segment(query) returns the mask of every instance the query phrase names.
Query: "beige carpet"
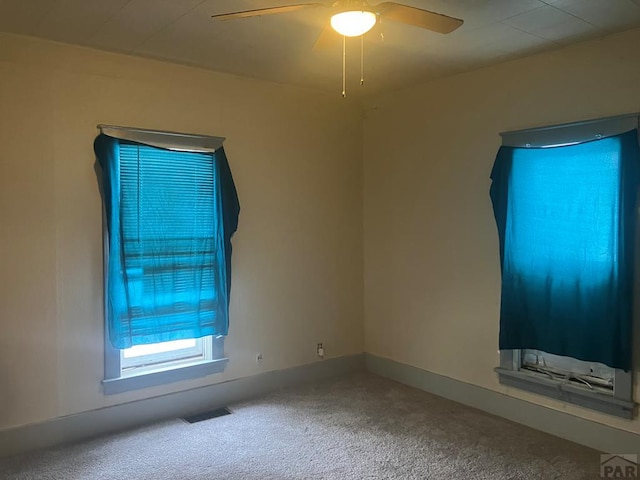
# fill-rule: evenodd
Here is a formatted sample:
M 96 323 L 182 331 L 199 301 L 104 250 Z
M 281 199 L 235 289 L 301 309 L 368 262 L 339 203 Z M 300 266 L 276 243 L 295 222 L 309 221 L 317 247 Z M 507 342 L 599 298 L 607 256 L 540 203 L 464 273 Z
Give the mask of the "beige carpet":
M 284 390 L 254 401 L 229 406 L 234 414 L 194 424 L 176 420 L 83 443 L 0 460 L 0 480 L 117 480 L 122 479 L 175 480 L 226 479 L 230 480 L 359 479 L 579 479 L 598 478 L 599 453 L 595 451 L 370 374 L 362 374 L 329 382 Z

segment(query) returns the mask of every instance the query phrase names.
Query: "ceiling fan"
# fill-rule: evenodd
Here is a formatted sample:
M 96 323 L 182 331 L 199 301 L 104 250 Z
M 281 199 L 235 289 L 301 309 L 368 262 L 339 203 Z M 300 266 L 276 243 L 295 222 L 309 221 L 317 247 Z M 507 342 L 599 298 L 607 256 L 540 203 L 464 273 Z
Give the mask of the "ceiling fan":
M 324 7 L 331 9 L 331 27 L 339 33 L 345 36 L 359 36 L 369 31 L 382 18 L 419 27 L 428 30 L 445 34 L 452 32 L 463 24 L 463 20 L 434 12 L 394 2 L 384 2 L 377 5 L 371 5 L 365 0 L 339 0 L 329 4 L 316 2 L 241 11 L 214 15 L 211 17 L 220 20 L 226 20 L 292 12 L 304 9 Z
M 325 28 L 314 45 L 314 49 L 323 48 L 330 44 L 333 31 L 343 36 L 343 57 L 346 55 L 346 37 L 361 37 L 372 29 L 382 18 L 389 20 L 414 26 L 438 33 L 447 34 L 457 29 L 463 24 L 463 20 L 434 12 L 394 2 L 383 2 L 376 5 L 371 5 L 365 0 L 335 0 L 330 3 L 313 2 L 275 7 L 249 10 L 213 15 L 212 18 L 219 20 L 227 20 L 293 12 L 311 8 L 322 8 L 329 9 L 330 17 L 330 22 Z M 343 96 L 345 96 L 344 62 L 343 58 Z M 361 84 L 363 84 L 363 79 L 361 74 Z

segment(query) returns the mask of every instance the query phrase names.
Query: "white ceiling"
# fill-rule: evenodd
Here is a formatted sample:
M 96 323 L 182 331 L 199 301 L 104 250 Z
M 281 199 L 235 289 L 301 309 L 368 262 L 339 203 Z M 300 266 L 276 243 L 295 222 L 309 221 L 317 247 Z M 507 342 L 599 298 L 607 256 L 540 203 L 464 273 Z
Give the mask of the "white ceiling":
M 320 51 L 311 50 L 317 38 L 329 19 L 327 10 L 312 8 L 290 13 L 221 22 L 210 18 L 212 14 L 300 3 L 304 0 L 0 0 L 0 31 L 35 36 L 53 40 L 193 65 L 278 82 L 340 92 L 342 71 L 341 42 L 337 40 L 334 47 Z M 635 27 L 640 27 L 640 0 L 398 0 L 398 2 L 460 18 L 466 21 L 462 27 L 447 36 L 386 20 L 365 36 L 365 86 L 360 88 L 360 40 L 349 40 L 347 54 L 348 95 L 365 95 L 400 88 L 431 79 Z

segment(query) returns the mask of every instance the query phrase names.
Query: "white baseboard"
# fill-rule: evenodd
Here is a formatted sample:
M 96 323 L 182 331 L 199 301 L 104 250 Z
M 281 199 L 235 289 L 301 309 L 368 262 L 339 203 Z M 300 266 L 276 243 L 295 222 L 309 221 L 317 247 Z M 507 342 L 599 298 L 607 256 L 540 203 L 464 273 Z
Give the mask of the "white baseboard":
M 370 372 L 428 392 L 487 412 L 550 434 L 608 453 L 620 454 L 629 453 L 640 453 L 640 436 L 629 432 L 505 395 L 495 391 L 456 380 L 388 359 L 365 353 L 366 367 Z
M 76 442 L 105 434 L 124 430 L 159 421 L 183 416 L 221 407 L 258 396 L 277 389 L 352 373 L 364 370 L 364 354 L 341 357 L 283 370 L 274 371 L 189 390 L 141 400 L 57 418 L 44 422 L 2 430 L 0 430 L 0 458 L 12 455 L 62 444 Z
M 459 381 L 391 360 L 368 354 L 359 354 L 261 374 L 198 388 L 57 418 L 44 422 L 4 430 L 0 430 L 0 457 L 78 441 L 151 423 L 217 408 L 248 399 L 282 388 L 357 372 L 366 369 L 373 373 L 551 434 L 608 453 L 640 453 L 640 435 L 635 434 L 501 394 L 497 392 Z

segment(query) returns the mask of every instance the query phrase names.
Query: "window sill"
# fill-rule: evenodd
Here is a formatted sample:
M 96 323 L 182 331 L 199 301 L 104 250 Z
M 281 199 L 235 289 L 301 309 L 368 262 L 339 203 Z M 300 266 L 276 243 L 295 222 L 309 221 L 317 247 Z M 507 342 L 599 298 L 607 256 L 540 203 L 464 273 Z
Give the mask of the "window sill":
M 152 387 L 183 380 L 198 378 L 224 371 L 228 362 L 228 358 L 221 358 L 214 360 L 210 360 L 187 366 L 176 367 L 149 373 L 143 373 L 135 375 L 124 376 L 117 378 L 104 379 L 102 382 L 104 394 L 108 395 L 117 394 L 139 389 Z
M 498 375 L 501 384 L 549 397 L 626 419 L 632 419 L 635 403 L 631 401 L 626 401 L 605 393 L 593 392 L 583 387 L 564 383 L 544 377 L 533 372 L 517 371 L 498 367 L 494 369 Z

